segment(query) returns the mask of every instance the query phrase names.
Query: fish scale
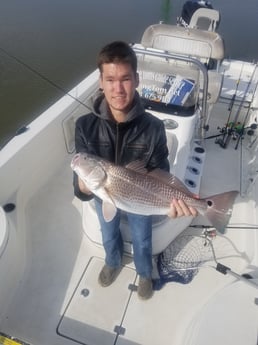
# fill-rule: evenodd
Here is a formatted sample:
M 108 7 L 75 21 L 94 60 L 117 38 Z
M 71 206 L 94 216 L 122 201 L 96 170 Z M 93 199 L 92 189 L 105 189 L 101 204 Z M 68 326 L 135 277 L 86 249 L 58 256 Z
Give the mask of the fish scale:
M 145 215 L 168 215 L 170 212 L 171 203 L 173 199 L 183 200 L 188 207 L 194 207 L 211 222 L 214 227 L 223 233 L 229 221 L 232 211 L 234 201 L 239 192 L 235 191 L 230 191 L 208 197 L 209 198 L 200 199 L 191 193 L 179 179 L 172 175 L 159 169 L 148 172 L 144 167 L 144 162 L 133 162 L 124 167 L 118 166 L 96 156 L 84 153 L 78 153 L 72 158 L 71 166 L 92 193 L 102 199 L 102 208 L 103 216 L 106 221 L 111 221 L 114 217 L 118 208 L 127 212 Z
M 148 174 L 134 172 L 132 169 L 125 169 L 118 166 L 110 166 L 107 170 L 107 181 L 104 188 L 107 190 L 108 194 L 112 195 L 114 200 L 120 205 L 124 203 L 130 204 L 130 213 L 132 210 L 137 210 L 142 213 L 146 213 L 149 209 L 151 215 L 154 209 L 159 214 L 164 214 L 164 212 L 168 213 L 170 208 L 171 202 L 174 198 L 183 200 L 192 206 L 202 209 L 206 209 L 207 207 L 206 202 L 189 197 L 185 194 L 169 185 L 161 182 L 156 178 L 153 177 Z

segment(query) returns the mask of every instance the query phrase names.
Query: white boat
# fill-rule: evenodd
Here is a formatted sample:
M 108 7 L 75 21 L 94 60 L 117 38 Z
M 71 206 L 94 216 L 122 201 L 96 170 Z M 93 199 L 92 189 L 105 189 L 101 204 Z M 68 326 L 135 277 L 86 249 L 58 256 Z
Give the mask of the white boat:
M 90 345 L 153 345 L 162 344 L 185 345 L 253 345 L 258 343 L 258 168 L 258 69 L 256 63 L 225 58 L 224 41 L 216 31 L 220 16 L 218 11 L 201 5 L 187 23 L 181 19 L 177 25 L 155 24 L 147 28 L 140 43 L 133 45 L 138 57 L 141 82 L 138 91 L 144 99 L 148 111 L 163 120 L 166 126 L 171 172 L 181 179 L 190 191 L 203 197 L 232 190 L 239 190 L 228 225 L 223 232 L 216 231 L 205 217 L 171 219 L 166 217 L 156 218 L 153 230 L 154 276 L 157 288 L 152 298 L 146 301 L 139 300 L 136 292 L 138 279 L 132 260 L 129 231 L 125 220 L 122 229 L 125 242 L 124 266 L 116 281 L 108 288 L 98 286 L 97 278 L 104 261 L 99 225 L 92 204 L 76 199 L 73 194 L 71 161 L 74 154 L 74 129 L 76 119 L 90 111 L 86 104 L 97 90 L 99 73 L 95 71 L 41 115 L 3 147 L 0 154 L 0 344 L 59 345 L 85 344 Z M 165 270 L 181 278 L 166 283 L 161 278 Z M 168 85 L 176 91 L 168 97 L 165 84 L 168 79 L 173 81 Z

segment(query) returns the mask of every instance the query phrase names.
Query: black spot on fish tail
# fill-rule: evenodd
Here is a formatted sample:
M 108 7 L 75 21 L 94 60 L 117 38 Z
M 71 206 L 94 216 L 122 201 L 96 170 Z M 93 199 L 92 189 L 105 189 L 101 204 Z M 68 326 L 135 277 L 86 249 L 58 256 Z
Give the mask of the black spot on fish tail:
M 205 199 L 203 200 L 205 200 L 207 204 L 207 208 L 204 214 L 215 228 L 223 234 L 228 223 L 232 213 L 233 206 L 235 199 L 239 192 L 235 191 L 231 191 L 229 192 L 222 193 L 220 194 L 214 195 Z

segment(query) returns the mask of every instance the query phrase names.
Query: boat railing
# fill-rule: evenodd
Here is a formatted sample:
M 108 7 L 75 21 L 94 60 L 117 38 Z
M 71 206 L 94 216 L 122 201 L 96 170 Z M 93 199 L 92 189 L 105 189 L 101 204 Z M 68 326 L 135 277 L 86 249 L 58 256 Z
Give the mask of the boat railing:
M 183 55 L 175 54 L 150 48 L 145 48 L 133 46 L 135 52 L 139 57 L 139 55 L 159 58 L 163 60 L 163 61 L 167 61 L 172 60 L 180 62 L 185 63 L 185 66 L 195 66 L 200 72 L 202 76 L 202 97 L 198 97 L 197 102 L 199 101 L 201 102 L 200 111 L 199 126 L 197 136 L 201 141 L 204 137 L 206 129 L 207 113 L 207 109 L 208 87 L 208 71 L 206 66 L 199 60 L 195 58 Z
M 0 259 L 3 253 L 7 242 L 8 234 L 8 224 L 5 212 L 3 208 L 1 206 L 0 209 Z

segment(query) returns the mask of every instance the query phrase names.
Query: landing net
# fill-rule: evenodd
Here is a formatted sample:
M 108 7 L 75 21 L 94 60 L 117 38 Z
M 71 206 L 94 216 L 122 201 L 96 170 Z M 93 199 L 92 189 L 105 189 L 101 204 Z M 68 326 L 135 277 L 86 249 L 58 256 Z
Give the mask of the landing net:
M 160 278 L 154 280 L 154 289 L 159 290 L 166 282 L 176 282 L 184 284 L 191 282 L 194 277 L 198 272 L 200 266 L 207 262 L 215 259 L 216 260 L 211 240 L 205 236 L 183 235 L 179 235 L 158 257 L 157 266 Z

